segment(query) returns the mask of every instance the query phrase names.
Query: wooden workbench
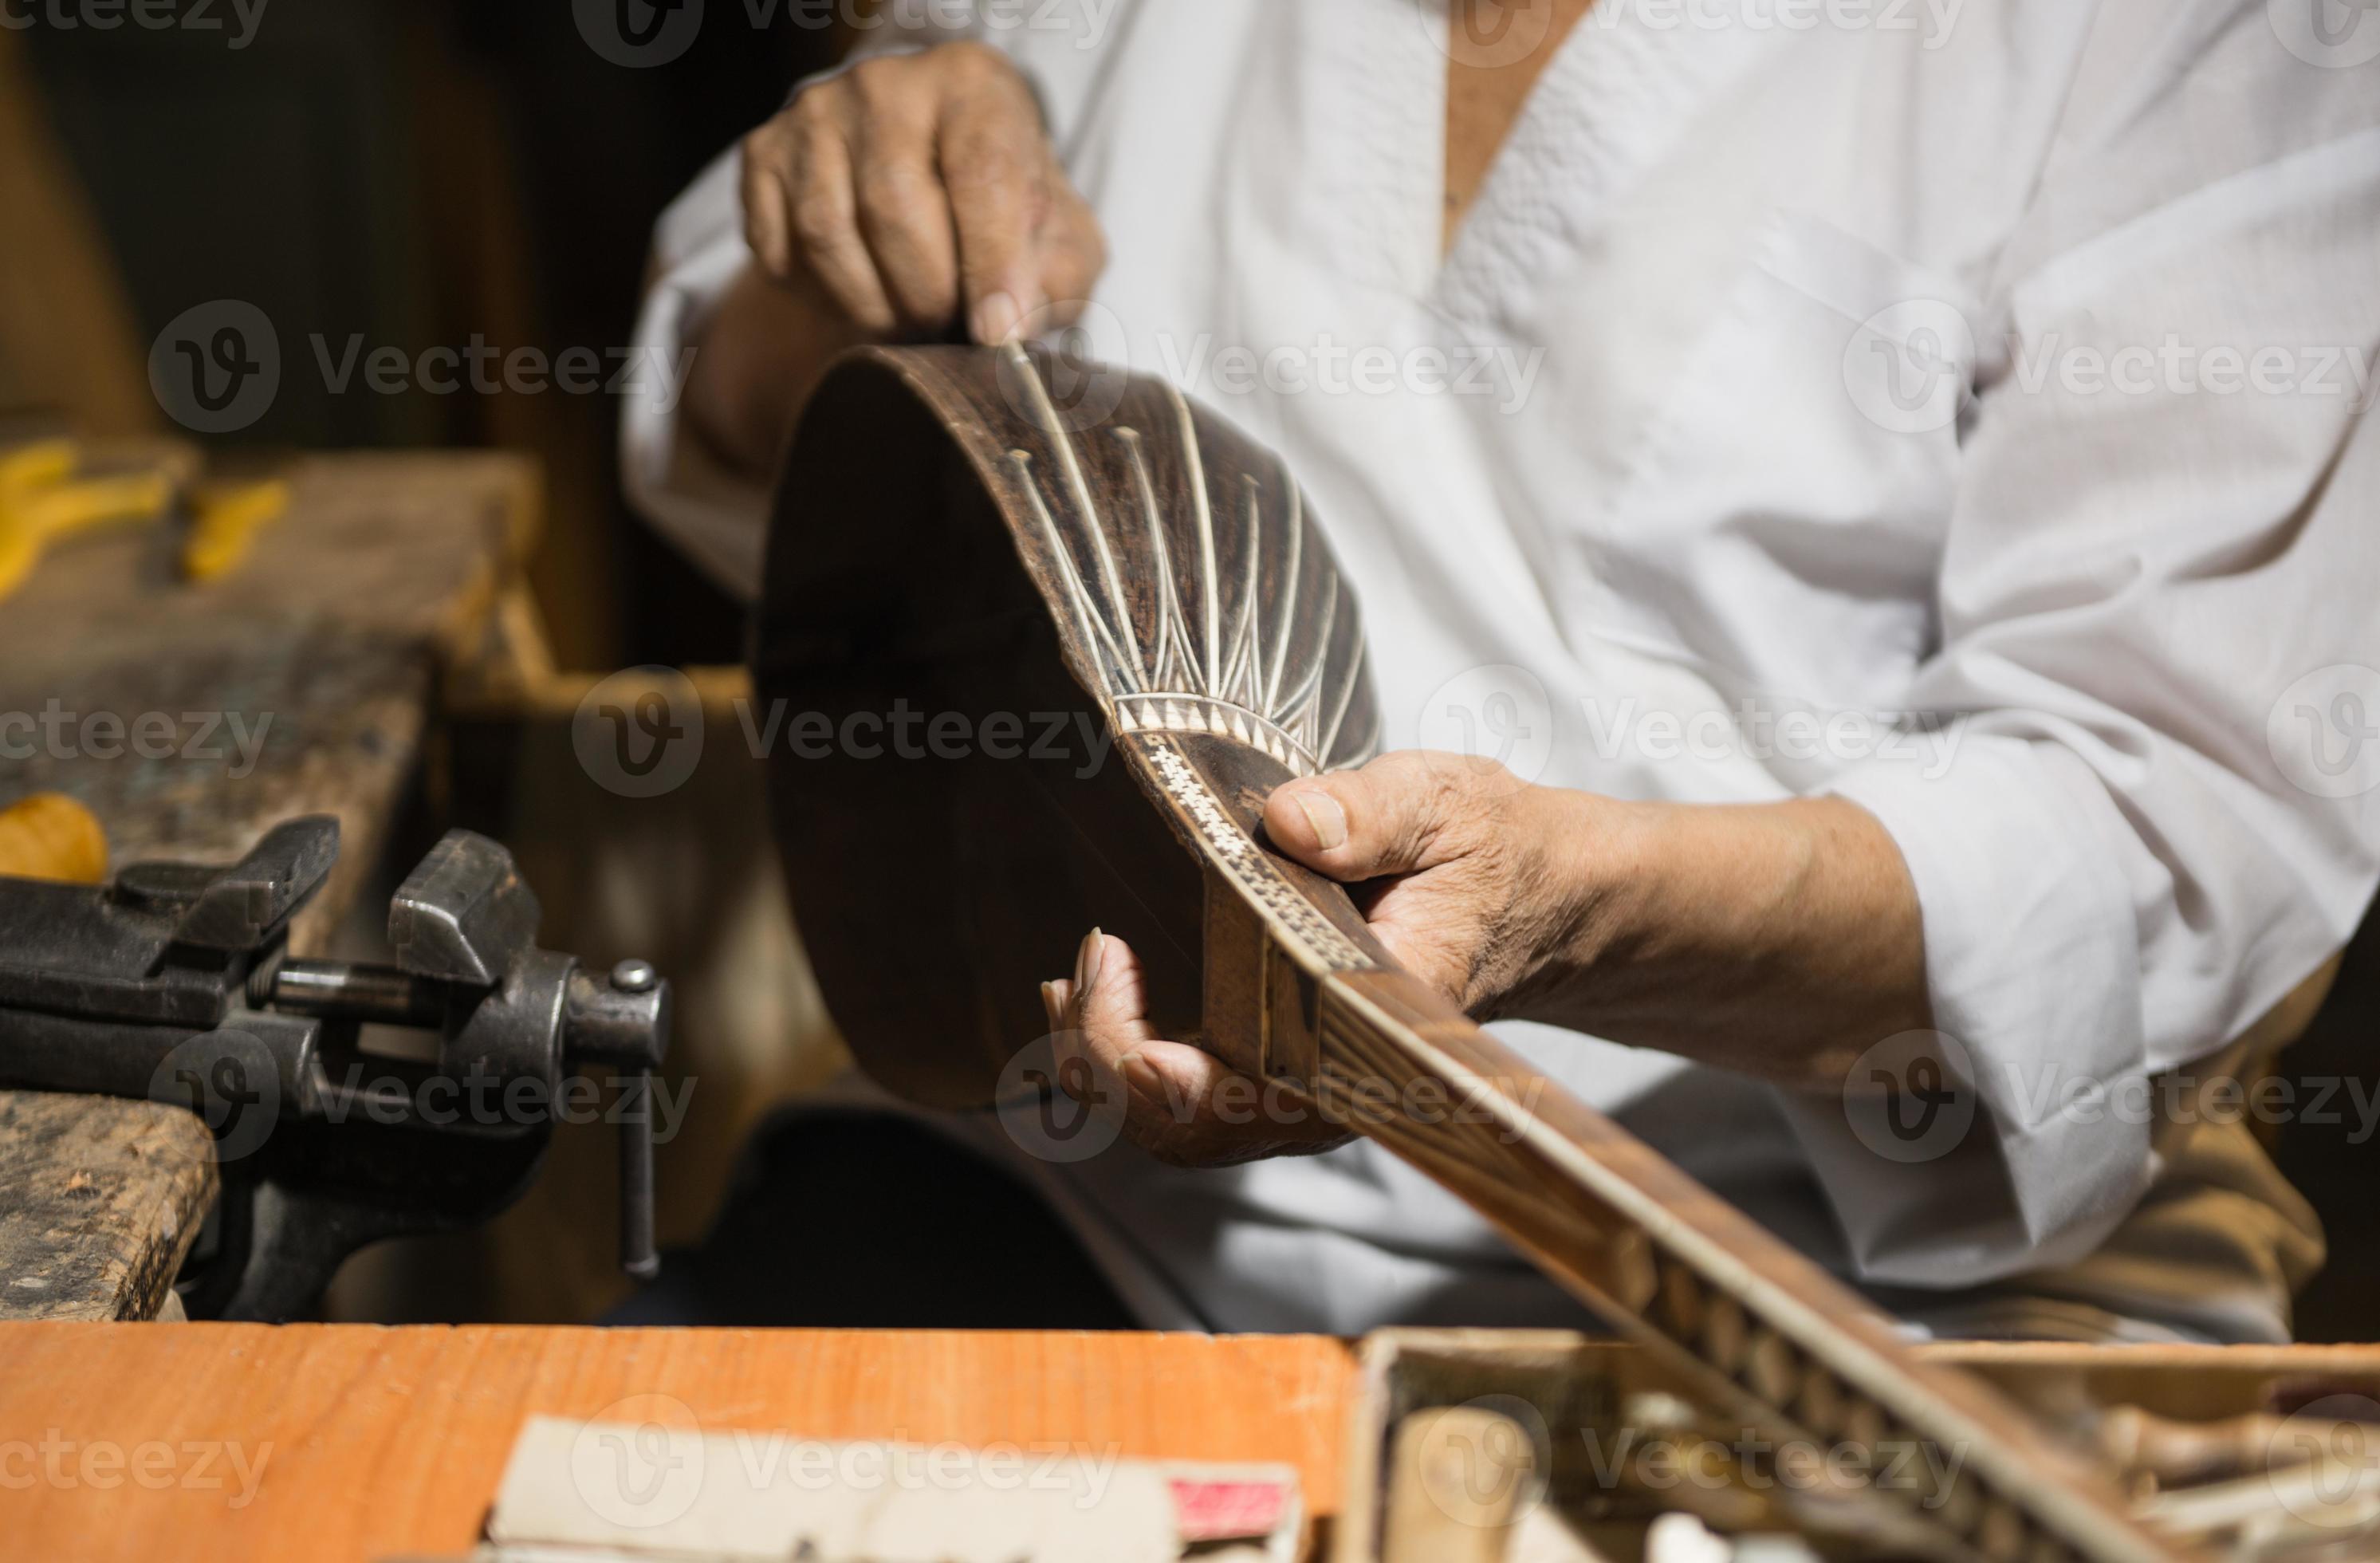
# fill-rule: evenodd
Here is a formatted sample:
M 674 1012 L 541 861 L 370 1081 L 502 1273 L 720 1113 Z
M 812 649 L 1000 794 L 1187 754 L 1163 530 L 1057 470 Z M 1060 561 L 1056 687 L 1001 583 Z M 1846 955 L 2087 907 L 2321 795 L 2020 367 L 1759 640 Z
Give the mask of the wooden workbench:
M 289 465 L 294 502 L 235 573 L 201 588 L 176 578 L 171 535 L 157 526 L 98 537 L 53 551 L 20 592 L 0 607 L 0 805 L 31 792 L 62 791 L 81 800 L 107 829 L 115 864 L 158 857 L 233 861 L 270 825 L 298 813 L 330 812 L 341 818 L 345 846 L 337 872 L 292 932 L 299 951 L 319 947 L 372 874 L 417 768 L 441 667 L 472 659 L 534 528 L 538 507 L 535 468 L 516 457 L 444 455 L 312 457 Z M 188 1115 L 143 1104 L 0 1092 L 0 1319 L 152 1317 L 216 1189 L 209 1140 Z
M 519 1429 L 532 1414 L 807 1440 L 863 1439 L 1151 1459 L 1285 1463 L 1298 1470 L 1308 1512 L 1328 1527 L 1346 1504 L 1347 1447 L 1362 1386 L 1355 1345 L 1329 1337 L 1100 1333 L 640 1329 L 0 1323 L 0 1557 L 327 1563 L 419 1563 L 466 1557 L 480 1531 Z M 1919 1349 L 1926 1358 L 1975 1371 L 2020 1400 L 2069 1415 L 2082 1395 L 2186 1421 L 2235 1416 L 2260 1404 L 2262 1384 L 2283 1379 L 2367 1396 L 2380 1381 L 2380 1348 L 2238 1348 L 1941 1343 Z M 1581 1343 L 1614 1365 L 1572 1368 L 1627 1378 L 1630 1346 Z M 1476 1331 L 1434 1333 L 1492 1354 L 1500 1333 Z
M 529 1414 L 674 1422 L 688 1414 L 707 1431 L 743 1429 L 802 1438 L 878 1438 L 1191 1459 L 1283 1461 L 1299 1469 L 1311 1511 L 1335 1513 L 1354 1357 L 1345 1343 L 1317 1337 L 1099 1334 L 734 1331 L 47 1324 L 0 1325 L 0 1550 L 14 1557 L 312 1563 L 464 1557 L 472 1546 L 520 1425 Z M 247 1503 L 237 1472 L 262 1469 Z M 147 1487 L 130 1476 L 141 1458 L 152 1461 Z

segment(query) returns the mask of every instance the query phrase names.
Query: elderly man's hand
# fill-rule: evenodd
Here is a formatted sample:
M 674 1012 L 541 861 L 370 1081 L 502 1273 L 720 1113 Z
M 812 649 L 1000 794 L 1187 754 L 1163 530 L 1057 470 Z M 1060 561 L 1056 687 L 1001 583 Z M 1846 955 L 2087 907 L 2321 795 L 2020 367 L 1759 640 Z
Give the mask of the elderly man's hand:
M 701 333 L 685 392 L 687 420 L 713 458 L 754 484 L 772 482 L 799 409 L 833 358 L 860 343 L 965 335 L 990 346 L 1074 320 L 1105 265 L 1106 243 L 1097 220 L 1059 164 L 1031 86 L 1004 55 L 978 43 L 953 43 L 911 54 L 871 58 L 810 86 L 742 142 L 741 203 L 753 261 L 722 293 Z
M 1400 752 L 1361 769 L 1284 783 L 1267 802 L 1263 828 L 1274 849 L 1349 886 L 1374 933 L 1398 963 L 1478 1018 L 1519 1017 L 1674 1052 L 1791 1086 L 1839 1089 L 1852 1060 L 1878 1039 L 1930 1024 L 1919 903 L 1896 844 L 1872 814 L 1830 796 L 1735 806 L 1626 803 L 1592 793 L 1528 785 L 1495 764 L 1443 753 Z M 1139 962 L 1122 940 L 1095 932 L 1083 943 L 1073 977 L 1043 984 L 1061 1056 L 1087 1061 L 1090 1078 L 1123 1085 L 1128 1135 L 1163 1160 L 1206 1166 L 1326 1149 L 1347 1138 L 1347 1124 L 1277 1082 L 1251 1081 L 1195 1046 L 1158 1038 L 1147 1020 Z
M 871 338 L 941 335 L 958 322 L 981 344 L 1002 343 L 1046 306 L 1061 316 L 1078 308 L 1105 265 L 1105 242 L 1096 219 L 1058 163 L 1032 89 L 1005 55 L 978 43 L 954 43 L 916 53 L 868 59 L 808 88 L 743 142 L 743 196 L 747 238 L 766 275 L 787 287 L 820 288 L 852 326 Z
M 1499 765 L 1452 755 L 1410 751 L 1387 755 L 1363 769 L 1286 783 L 1269 800 L 1263 822 L 1270 845 L 1287 856 L 1354 887 L 1372 930 L 1399 963 L 1483 1019 L 1525 1007 L 1533 991 L 1560 986 L 1597 911 L 1597 883 L 1591 863 L 1619 861 L 1627 810 L 1604 799 L 1524 784 Z M 1120 1080 L 1127 1095 L 1126 1132 L 1160 1158 L 1186 1165 L 1216 1165 L 1329 1148 L 1348 1137 L 1345 1125 L 1280 1084 L 1248 1080 L 1199 1048 L 1157 1038 L 1146 1019 L 1139 961 L 1123 941 L 1095 931 L 1081 946 L 1074 977 L 1044 984 L 1044 997 L 1062 1052 L 1083 1051 L 1096 1078 Z

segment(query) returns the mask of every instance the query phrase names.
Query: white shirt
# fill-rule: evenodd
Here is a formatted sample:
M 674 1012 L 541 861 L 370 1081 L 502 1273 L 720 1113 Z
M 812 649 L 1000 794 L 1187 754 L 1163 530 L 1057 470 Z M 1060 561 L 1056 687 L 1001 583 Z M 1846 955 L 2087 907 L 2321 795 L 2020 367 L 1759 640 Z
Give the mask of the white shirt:
M 1176 381 L 1281 453 L 1305 487 L 1363 602 L 1389 745 L 1479 750 L 1540 783 L 1694 802 L 1837 792 L 1872 810 L 1899 843 L 1920 894 L 1939 1064 L 1981 1102 L 1968 1130 L 1913 1155 L 1833 1095 L 1799 1095 L 1538 1026 L 1498 1027 L 1539 1065 L 1815 1255 L 1916 1319 L 2043 1331 L 2054 1322 L 1983 1323 L 2000 1292 L 2212 1338 L 2285 1338 L 2288 1292 L 2319 1257 L 2319 1232 L 2240 1125 L 2149 1110 L 2155 1076 L 2200 1068 L 2344 944 L 2380 878 L 2380 439 L 2363 411 L 2380 333 L 2380 12 L 2296 16 L 2328 0 L 1602 0 L 1553 57 L 1449 253 L 1440 257 L 1446 15 L 1426 0 L 988 0 L 973 24 L 1035 79 L 1069 170 L 1106 228 L 1112 255 L 1087 327 L 1099 354 Z M 1373 1148 L 1213 1173 L 1177 1173 L 1123 1153 L 1039 1173 L 1156 1323 L 1350 1332 L 1391 1320 L 1533 1323 L 1567 1307 L 1452 1198 Z M 755 589 L 767 497 L 711 472 L 657 399 L 627 409 L 627 477 L 641 505 L 731 591 Z M 745 259 L 730 154 L 662 221 L 643 343 L 672 361 Z

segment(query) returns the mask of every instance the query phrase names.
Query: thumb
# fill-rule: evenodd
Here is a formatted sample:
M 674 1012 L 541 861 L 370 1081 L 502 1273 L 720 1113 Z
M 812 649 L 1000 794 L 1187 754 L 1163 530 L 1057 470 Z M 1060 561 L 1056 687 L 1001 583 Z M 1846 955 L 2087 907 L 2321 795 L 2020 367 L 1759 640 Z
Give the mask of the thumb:
M 1425 870 L 1457 855 L 1447 848 L 1448 825 L 1461 815 L 1461 795 L 1468 791 L 1470 763 L 1451 756 L 1402 751 L 1379 757 L 1357 771 L 1331 773 L 1285 783 L 1269 798 L 1262 820 L 1273 844 L 1287 855 L 1335 879 L 1347 883 Z
M 1078 947 L 1075 974 L 1063 998 L 1071 1001 L 1071 1017 L 1097 1047 L 1103 1047 L 1118 1056 L 1155 1038 L 1155 1031 L 1148 1020 L 1144 977 L 1138 959 L 1125 942 L 1094 928 Z

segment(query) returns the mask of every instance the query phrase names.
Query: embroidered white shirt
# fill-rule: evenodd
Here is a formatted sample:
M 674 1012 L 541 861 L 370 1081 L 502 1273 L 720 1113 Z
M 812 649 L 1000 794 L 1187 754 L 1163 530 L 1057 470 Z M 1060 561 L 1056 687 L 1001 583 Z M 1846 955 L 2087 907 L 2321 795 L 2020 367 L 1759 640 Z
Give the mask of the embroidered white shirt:
M 2364 414 L 2380 343 L 2380 13 L 2265 0 L 1602 0 L 1559 48 L 1449 253 L 1440 254 L 1446 16 L 1429 0 L 988 0 L 971 24 L 1035 78 L 1071 173 L 1106 226 L 1113 256 L 1086 327 L 1099 353 L 1175 381 L 1283 454 L 1363 600 L 1390 744 L 1489 751 L 1534 780 L 1632 797 L 1744 801 L 1832 790 L 1875 812 L 1904 852 L 1921 897 L 1940 1067 L 1979 1103 L 1963 1127 L 1866 1113 L 1541 1027 L 1500 1028 L 1538 1063 L 1810 1251 L 1913 1316 L 1961 1321 L 1992 1285 L 2217 1338 L 2277 1338 L 2320 1238 L 2240 1123 L 2177 1117 L 2157 1077 L 2202 1066 L 2343 944 L 2380 878 L 2380 433 Z M 1566 1307 L 1450 1196 L 1361 1145 L 1330 1156 L 1186 1175 L 1121 1154 L 1040 1173 L 1157 1323 L 1353 1331 L 1384 1320 L 1560 1318 Z M 660 400 L 626 411 L 627 480 L 644 507 L 731 591 L 754 590 L 767 498 L 710 470 Z M 673 360 L 745 260 L 731 153 L 662 221 L 643 344 Z

